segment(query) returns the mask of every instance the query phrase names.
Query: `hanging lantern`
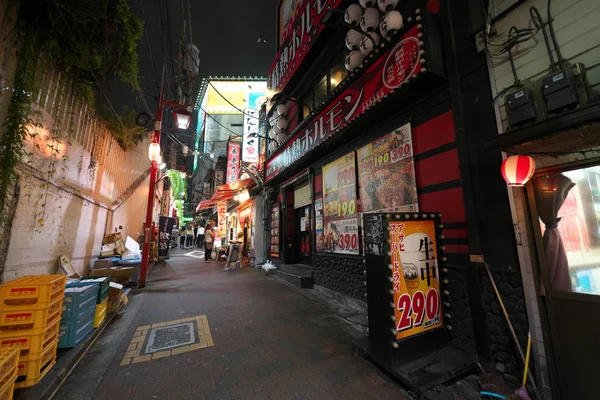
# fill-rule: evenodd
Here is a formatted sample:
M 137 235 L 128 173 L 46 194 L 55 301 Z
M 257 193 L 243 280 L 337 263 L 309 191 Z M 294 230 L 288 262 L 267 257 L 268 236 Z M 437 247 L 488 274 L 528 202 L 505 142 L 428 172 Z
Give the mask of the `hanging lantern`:
M 278 124 L 275 124 L 272 129 L 274 133 L 275 134 L 277 135 L 285 131 L 285 129 L 280 128 Z
M 376 5 L 376 1 L 374 0 L 359 0 L 359 2 L 362 7 L 366 9 L 372 7 L 373 7 Z
M 380 44 L 380 36 L 376 33 L 371 31 L 370 35 L 373 40 L 373 41 L 368 37 L 365 36 L 364 35 L 359 48 L 362 55 L 366 57 L 370 54 L 373 49 L 374 51 L 374 46 Z M 374 40 L 375 44 L 373 42 Z
M 151 143 L 149 146 L 149 153 L 148 153 L 150 161 L 157 162 L 160 156 L 161 149 L 159 144 L 157 143 Z
M 388 12 L 392 10 L 396 7 L 399 2 L 399 0 L 378 0 L 378 4 L 379 8 L 382 12 Z
M 271 129 L 269 132 L 269 136 L 271 139 L 275 139 L 276 135 L 276 132 L 275 134 L 274 129 Z
M 364 36 L 358 31 L 354 30 L 349 30 L 345 38 L 345 43 L 348 49 L 351 50 L 357 49 L 359 47 L 361 40 Z
M 384 38 L 388 38 L 395 34 L 398 30 L 402 28 L 403 24 L 403 18 L 400 12 L 394 10 L 389 12 L 381 19 L 380 32 Z
M 285 140 L 287 136 L 285 132 L 282 132 L 277 135 L 277 140 L 280 144 L 281 143 Z
M 348 71 L 352 71 L 357 68 L 362 64 L 363 60 L 363 55 L 361 54 L 359 50 L 352 50 L 346 57 L 345 62 L 345 66 Z
M 353 26 L 358 26 L 360 19 L 362 15 L 362 8 L 357 4 L 351 4 L 346 10 L 344 17 L 345 22 Z
M 277 144 L 275 142 L 271 142 L 268 147 L 268 148 L 270 152 L 274 152 L 276 150 L 277 146 Z
M 277 117 L 279 117 L 285 114 L 288 110 L 288 109 L 287 105 L 283 104 L 279 104 L 276 108 L 274 113 L 273 115 Z
M 284 130 L 286 129 L 288 125 L 288 120 L 282 117 L 280 118 L 278 118 L 277 123 L 276 125 L 279 129 Z
M 380 17 L 381 19 L 380 12 L 375 8 L 367 8 L 363 14 L 361 18 L 360 26 L 363 31 L 370 32 L 374 31 L 378 26 L 380 22 Z
M 532 157 L 526 156 L 519 155 L 515 156 L 510 156 L 503 161 L 501 168 L 502 175 L 509 186 L 524 186 L 532 177 L 535 171 L 535 161 Z

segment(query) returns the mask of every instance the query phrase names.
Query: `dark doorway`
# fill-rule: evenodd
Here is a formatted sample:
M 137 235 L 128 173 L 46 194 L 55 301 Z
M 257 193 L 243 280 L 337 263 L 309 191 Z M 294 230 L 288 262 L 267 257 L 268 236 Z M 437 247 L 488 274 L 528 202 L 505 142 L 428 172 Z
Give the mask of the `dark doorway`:
M 295 245 L 296 251 L 296 259 L 298 263 L 310 265 L 312 264 L 312 250 L 310 206 L 305 206 L 295 209 L 295 233 L 296 241 Z

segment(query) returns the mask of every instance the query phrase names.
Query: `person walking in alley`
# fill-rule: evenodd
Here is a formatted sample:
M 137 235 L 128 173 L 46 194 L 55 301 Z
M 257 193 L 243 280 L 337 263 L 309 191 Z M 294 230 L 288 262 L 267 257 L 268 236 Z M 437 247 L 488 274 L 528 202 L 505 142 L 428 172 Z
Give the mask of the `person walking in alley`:
M 214 241 L 214 233 L 213 233 L 211 224 L 210 223 L 206 225 L 206 226 L 204 234 L 205 260 L 207 263 L 211 261 L 211 255 L 213 247 Z
M 186 229 L 186 248 L 190 249 L 193 245 L 193 237 L 194 239 L 193 231 L 192 227 L 188 225 Z
M 180 241 L 179 245 L 180 249 L 182 249 L 186 246 L 185 245 L 186 229 L 185 226 L 181 226 L 178 233 L 179 235 L 179 241 Z
M 196 239 L 197 247 L 200 248 L 204 244 L 205 230 L 204 226 L 201 225 L 198 230 L 198 231 Z

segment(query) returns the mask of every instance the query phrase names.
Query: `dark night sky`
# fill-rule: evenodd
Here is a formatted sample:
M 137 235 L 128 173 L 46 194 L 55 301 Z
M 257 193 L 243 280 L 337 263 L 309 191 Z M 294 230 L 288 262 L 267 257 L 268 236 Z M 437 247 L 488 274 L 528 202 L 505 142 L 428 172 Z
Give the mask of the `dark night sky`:
M 200 74 L 197 80 L 197 85 L 203 76 L 260 76 L 265 77 L 275 54 L 275 49 L 271 44 L 257 43 L 258 36 L 262 34 L 273 43 L 275 38 L 277 0 L 190 0 L 192 14 L 191 19 L 193 42 L 200 50 Z M 188 0 L 129 0 L 132 10 L 140 19 L 144 19 L 148 35 L 139 44 L 139 58 L 140 80 L 148 105 L 153 113 L 156 103 L 153 97 L 159 94 L 152 66 L 152 60 L 147 39 L 152 49 L 156 71 L 160 79 L 163 56 L 167 56 L 163 47 L 170 38 L 174 57 L 176 56 L 183 23 L 181 7 L 183 1 L 186 15 Z M 115 82 L 111 88 L 109 96 L 116 108 L 121 109 L 123 105 L 142 111 L 136 100 L 136 94 L 131 92 L 128 86 Z M 170 30 L 164 26 L 165 7 L 168 7 L 168 15 L 170 19 Z M 163 17 L 163 24 L 159 23 Z

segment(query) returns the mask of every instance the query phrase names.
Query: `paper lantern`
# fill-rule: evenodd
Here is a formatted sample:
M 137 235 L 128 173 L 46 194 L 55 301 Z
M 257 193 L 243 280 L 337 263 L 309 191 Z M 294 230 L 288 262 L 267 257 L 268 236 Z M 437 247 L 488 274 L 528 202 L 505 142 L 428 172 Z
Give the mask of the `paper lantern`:
M 285 132 L 282 132 L 277 135 L 277 140 L 280 144 L 281 143 L 285 140 L 287 136 Z
M 360 5 L 364 8 L 366 9 L 367 8 L 373 7 L 376 5 L 376 1 L 374 0 L 359 0 Z
M 388 12 L 392 10 L 396 7 L 399 2 L 399 0 L 378 0 L 378 4 L 379 8 L 382 12 Z
M 288 110 L 288 109 L 287 105 L 283 104 L 279 104 L 276 108 L 274 114 L 274 116 L 279 117 L 285 114 Z
M 272 140 L 273 139 L 276 137 L 276 132 L 275 134 L 274 129 L 271 129 L 269 132 L 269 136 Z
M 278 118 L 276 125 L 276 126 L 282 130 L 284 130 L 287 128 L 288 124 L 288 120 L 286 118 L 280 117 L 282 118 Z
M 352 50 L 346 57 L 345 62 L 345 66 L 347 70 L 352 71 L 357 68 L 362 64 L 363 60 L 363 55 L 357 50 Z
M 361 18 L 360 26 L 363 31 L 370 32 L 374 31 L 379 25 L 381 16 L 379 11 L 375 8 L 367 8 L 363 14 Z
M 373 42 L 369 37 L 364 36 L 362 40 L 359 48 L 362 55 L 364 56 L 368 56 L 373 50 L 375 45 L 379 45 L 380 43 L 380 37 L 377 33 L 373 32 L 369 34 L 373 40 L 374 40 L 375 44 Z
M 149 150 L 148 154 L 150 161 L 157 162 L 160 156 L 161 149 L 159 144 L 157 143 L 151 143 L 149 146 Z
M 277 144 L 275 142 L 271 142 L 268 147 L 268 148 L 270 152 L 274 152 L 276 150 L 277 146 Z
M 278 124 L 275 124 L 273 127 L 273 131 L 275 134 L 279 134 L 285 131 L 285 129 L 280 128 Z
M 384 38 L 388 38 L 395 34 L 397 31 L 403 27 L 403 18 L 400 12 L 394 10 L 389 12 L 382 18 L 380 26 L 380 32 Z
M 524 186 L 532 177 L 535 171 L 535 161 L 532 157 L 526 156 L 518 155 L 506 158 L 503 162 L 501 168 L 502 175 L 509 186 Z
M 345 42 L 346 45 L 349 50 L 353 50 L 359 48 L 361 41 L 364 36 L 359 31 L 353 30 L 349 30 L 346 35 Z
M 353 26 L 358 26 L 359 22 L 360 24 L 360 19 L 362 15 L 362 8 L 357 4 L 351 4 L 346 10 L 344 16 L 344 18 L 345 22 Z

